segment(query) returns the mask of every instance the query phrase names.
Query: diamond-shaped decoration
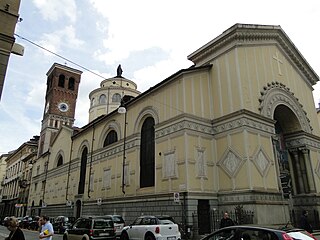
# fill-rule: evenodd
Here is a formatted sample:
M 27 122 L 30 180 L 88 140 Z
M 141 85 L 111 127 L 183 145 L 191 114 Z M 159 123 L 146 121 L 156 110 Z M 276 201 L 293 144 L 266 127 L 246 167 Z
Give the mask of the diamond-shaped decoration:
M 267 156 L 261 148 L 255 155 L 254 159 L 253 161 L 261 175 L 264 176 L 267 172 L 271 164 L 271 162 L 269 158 Z
M 231 177 L 235 176 L 242 162 L 242 160 L 235 152 L 230 149 L 226 151 L 222 159 L 221 159 L 219 164 L 227 174 Z

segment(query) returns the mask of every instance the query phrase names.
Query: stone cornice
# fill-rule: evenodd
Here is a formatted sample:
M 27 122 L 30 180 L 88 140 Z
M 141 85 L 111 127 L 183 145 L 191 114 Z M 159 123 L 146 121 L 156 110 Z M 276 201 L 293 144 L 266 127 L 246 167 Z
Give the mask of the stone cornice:
M 241 110 L 236 112 L 214 120 L 213 123 L 213 134 L 215 135 L 227 132 L 241 128 L 249 128 L 270 134 L 274 134 L 274 121 L 270 119 L 262 117 L 262 116 L 251 112 L 247 110 Z
M 303 132 L 296 132 L 296 133 L 285 135 L 286 143 L 286 147 L 289 149 L 301 147 L 306 147 L 319 149 L 320 147 L 320 138 L 317 136 Z
M 223 49 L 228 49 L 233 46 L 242 45 L 278 44 L 283 50 L 300 71 L 307 79 L 311 86 L 315 84 L 319 79 L 318 75 L 314 71 L 306 61 L 299 51 L 285 33 L 280 26 L 247 25 L 241 24 L 237 24 L 232 27 L 219 36 L 196 51 L 188 56 L 188 59 L 195 63 L 196 65 L 200 62 L 208 62 L 213 59 L 220 54 Z

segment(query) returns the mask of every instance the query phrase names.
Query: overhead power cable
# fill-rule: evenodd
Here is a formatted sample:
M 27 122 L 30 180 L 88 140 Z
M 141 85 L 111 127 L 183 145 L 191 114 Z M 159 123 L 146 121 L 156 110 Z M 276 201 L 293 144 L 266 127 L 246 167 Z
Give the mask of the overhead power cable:
M 73 61 L 58 54 L 38 44 L 30 40 L 15 33 L 14 35 L 40 48 L 60 58 L 77 66 L 87 71 L 88 71 L 93 74 L 100 77 L 101 78 L 105 79 L 107 78 L 103 76 L 98 74 L 87 68 L 81 65 L 76 63 Z
M 77 66 L 99 77 L 103 79 L 105 79 L 107 78 L 103 76 L 98 74 L 87 68 L 79 64 L 78 64 L 71 60 L 56 53 L 34 42 L 22 36 L 15 33 L 14 35 L 20 38 L 21 39 L 26 41 L 37 47 L 41 48 L 41 49 L 46 51 L 60 58 Z M 167 104 L 165 104 L 157 100 L 153 97 L 151 99 L 156 102 L 158 103 L 166 106 L 176 110 L 182 113 L 185 112 L 175 107 L 171 106 Z M 116 85 L 120 85 L 116 83 Z

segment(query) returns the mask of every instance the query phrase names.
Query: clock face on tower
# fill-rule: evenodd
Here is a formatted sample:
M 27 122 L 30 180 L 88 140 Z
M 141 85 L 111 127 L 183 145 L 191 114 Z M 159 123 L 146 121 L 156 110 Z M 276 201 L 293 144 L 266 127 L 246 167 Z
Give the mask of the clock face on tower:
M 69 107 L 67 103 L 63 102 L 62 102 L 58 104 L 58 108 L 60 112 L 67 112 L 69 109 Z

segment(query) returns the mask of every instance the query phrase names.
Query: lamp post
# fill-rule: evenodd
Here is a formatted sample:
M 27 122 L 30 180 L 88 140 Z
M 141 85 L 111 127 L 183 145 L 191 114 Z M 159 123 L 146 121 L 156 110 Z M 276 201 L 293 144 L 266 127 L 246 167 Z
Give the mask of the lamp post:
M 124 130 L 123 147 L 123 158 L 122 175 L 122 191 L 124 195 L 125 193 L 125 170 L 126 152 L 126 137 L 127 119 L 127 110 L 123 100 L 122 98 L 120 106 L 118 109 L 118 113 L 123 114 L 124 114 Z

